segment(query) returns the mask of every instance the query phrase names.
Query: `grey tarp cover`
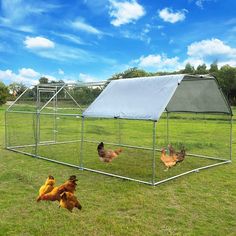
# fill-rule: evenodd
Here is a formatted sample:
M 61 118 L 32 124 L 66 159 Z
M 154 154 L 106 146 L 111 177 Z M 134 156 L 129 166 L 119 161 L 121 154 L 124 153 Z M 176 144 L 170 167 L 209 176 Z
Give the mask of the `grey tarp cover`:
M 217 83 L 213 77 L 198 77 L 182 75 L 168 75 L 164 76 L 160 76 L 136 78 L 115 80 L 110 82 L 108 86 L 104 90 L 84 112 L 82 116 L 87 117 L 116 118 L 152 120 L 158 120 L 165 109 L 169 112 L 175 111 L 196 112 L 206 112 L 231 114 L 231 110 L 225 98 L 219 88 Z

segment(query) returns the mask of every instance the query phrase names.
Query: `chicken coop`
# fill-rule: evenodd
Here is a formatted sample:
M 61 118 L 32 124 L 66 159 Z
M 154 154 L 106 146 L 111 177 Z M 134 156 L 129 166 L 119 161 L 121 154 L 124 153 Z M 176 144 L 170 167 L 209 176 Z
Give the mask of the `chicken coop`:
M 168 75 L 162 76 L 122 79 L 95 83 L 63 84 L 40 84 L 26 90 L 7 110 L 5 115 L 6 131 L 6 149 L 38 158 L 92 172 L 151 185 L 157 185 L 184 175 L 231 162 L 232 158 L 232 111 L 226 98 L 222 92 L 217 81 L 213 76 Z M 184 147 L 186 154 L 181 162 L 177 164 L 167 170 L 161 158 L 161 150 L 166 149 L 170 143 L 178 153 Z M 122 149 L 121 153 L 109 163 L 102 162 L 99 157 L 97 147 L 100 142 L 104 142 L 104 151 Z

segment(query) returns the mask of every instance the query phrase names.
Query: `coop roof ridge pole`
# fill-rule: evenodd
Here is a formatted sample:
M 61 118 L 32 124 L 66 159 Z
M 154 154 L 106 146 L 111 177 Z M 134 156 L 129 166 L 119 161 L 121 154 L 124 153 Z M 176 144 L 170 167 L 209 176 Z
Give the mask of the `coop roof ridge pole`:
M 67 84 L 63 84 L 63 86 L 50 98 L 48 102 L 47 101 L 45 105 L 44 103 L 44 106 L 38 111 L 40 112 L 54 99 L 58 94 L 66 85 Z
M 26 88 L 24 92 L 10 105 L 7 109 L 6 111 L 7 111 L 20 99 L 29 89 L 30 88 Z
M 103 81 L 88 82 L 79 82 L 72 85 L 77 86 L 81 86 L 79 87 L 84 86 L 99 86 L 107 84 L 105 83 L 109 83 L 112 81 L 106 80 L 101 80 Z

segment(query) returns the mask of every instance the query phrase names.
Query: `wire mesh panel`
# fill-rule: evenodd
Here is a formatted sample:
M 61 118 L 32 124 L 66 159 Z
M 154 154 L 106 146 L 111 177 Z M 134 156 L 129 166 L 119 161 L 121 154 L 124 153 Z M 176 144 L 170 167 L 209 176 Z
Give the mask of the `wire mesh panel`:
M 168 144 L 171 144 L 177 153 L 184 148 L 186 151 L 186 155 L 183 161 L 178 163 L 172 167 L 168 169 L 160 158 L 162 153 L 157 153 L 156 164 L 156 178 L 158 182 L 193 170 L 197 171 L 202 168 L 219 163 L 230 159 L 230 132 L 231 128 L 230 123 L 230 117 L 226 115 L 195 114 L 185 113 L 169 113 L 168 130 L 169 135 L 167 144 L 162 146 L 161 148 L 165 148 L 168 156 Z
M 153 151 L 152 144 L 153 122 L 149 121 L 124 120 L 116 119 L 97 119 L 87 118 L 84 122 L 84 134 L 83 157 L 83 167 L 125 177 L 151 182 L 152 178 L 152 155 Z M 104 142 L 104 148 L 105 152 L 109 152 L 110 150 L 119 152 L 118 156 L 108 163 L 103 161 L 101 157 L 98 153 L 97 148 L 100 142 Z
M 69 85 L 63 84 L 52 83 L 48 84 L 41 84 L 27 89 L 8 109 L 6 113 L 6 144 L 7 148 L 16 151 L 38 157 L 48 159 L 52 161 L 61 162 L 67 164 L 71 164 L 79 166 L 79 161 L 81 130 L 81 118 L 83 110 L 98 96 L 104 87 L 103 84 L 95 85 L 90 83 L 89 86 L 79 85 Z
M 6 115 L 6 147 L 11 147 L 20 149 L 22 151 L 28 152 L 31 154 L 35 154 L 35 122 L 36 118 L 35 113 L 23 113 L 7 112 Z
M 170 142 L 174 145 L 179 148 L 184 145 L 188 153 L 196 153 L 200 155 L 204 155 L 221 158 L 222 159 L 229 159 L 230 141 L 229 143 L 230 135 L 230 117 L 227 115 L 199 114 L 177 113 L 171 113 L 170 115 L 169 124 Z

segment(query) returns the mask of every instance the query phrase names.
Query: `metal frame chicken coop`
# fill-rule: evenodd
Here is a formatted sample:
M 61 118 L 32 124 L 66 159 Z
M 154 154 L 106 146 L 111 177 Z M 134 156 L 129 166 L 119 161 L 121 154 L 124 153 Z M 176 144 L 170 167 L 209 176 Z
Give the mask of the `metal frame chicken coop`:
M 127 79 L 112 81 L 103 81 L 95 83 L 65 84 L 40 84 L 32 88 L 28 88 L 7 110 L 5 114 L 5 137 L 6 149 L 41 159 L 93 172 L 147 184 L 154 186 L 187 174 L 223 164 L 230 163 L 232 159 L 232 111 L 215 78 L 211 76 L 172 75 L 174 76 L 159 76 L 143 78 Z M 216 156 L 205 154 L 196 154 L 187 152 L 187 158 L 193 157 L 198 160 L 205 159 L 214 161 L 214 163 L 205 163 L 201 166 L 192 166 L 188 169 L 183 169 L 170 175 L 171 171 L 166 175 L 157 178 L 157 171 L 160 172 L 157 155 L 160 151 L 162 146 L 172 143 L 171 132 L 176 128 L 177 120 L 171 116 L 179 115 L 180 120 L 186 119 L 185 115 L 191 114 L 203 116 L 205 122 L 216 120 L 219 115 L 224 117 L 220 123 L 228 127 L 225 136 L 228 157 L 222 158 L 221 154 Z M 98 160 L 96 146 L 100 141 L 104 141 L 105 145 L 114 147 L 118 146 L 128 150 L 144 151 L 140 153 L 129 152 L 131 156 L 138 155 L 129 163 L 132 168 L 124 167 L 129 160 L 108 164 L 102 163 L 93 165 L 94 159 Z M 145 128 L 141 126 L 140 131 L 141 137 L 146 135 L 148 144 L 136 143 L 135 135 L 128 140 L 124 141 L 125 133 L 135 132 L 138 128 L 132 122 L 137 121 L 146 122 L 149 132 L 144 135 Z M 142 171 L 147 160 L 148 179 L 139 178 L 138 172 L 131 177 L 126 171 L 134 171 L 138 156 L 145 154 L 148 158 L 140 161 Z M 81 88 L 89 88 L 90 92 L 97 88 L 98 92 L 88 103 L 81 104 L 83 94 L 78 92 Z M 61 151 L 61 156 L 71 155 L 66 150 L 74 150 L 73 160 L 64 160 L 56 157 Z M 130 121 L 132 125 L 132 131 L 124 126 Z M 160 122 L 163 135 L 156 129 Z M 87 144 L 93 145 L 92 149 L 88 152 Z M 73 119 L 74 124 L 67 122 L 68 119 Z M 49 157 L 49 150 L 53 153 L 53 157 Z M 197 143 L 201 149 L 201 140 Z M 56 146 L 60 149 L 49 149 Z M 198 124 L 202 126 L 202 119 Z M 112 139 L 111 133 L 116 135 Z M 76 87 L 78 94 L 74 93 Z M 62 145 L 75 145 L 74 147 Z M 101 131 L 102 126 L 106 131 Z M 107 132 L 112 127 L 112 132 Z M 210 149 L 214 144 L 209 144 Z M 209 116 L 214 115 L 214 119 Z M 24 123 L 26 117 L 28 121 Z M 163 140 L 159 142 L 162 136 Z

